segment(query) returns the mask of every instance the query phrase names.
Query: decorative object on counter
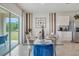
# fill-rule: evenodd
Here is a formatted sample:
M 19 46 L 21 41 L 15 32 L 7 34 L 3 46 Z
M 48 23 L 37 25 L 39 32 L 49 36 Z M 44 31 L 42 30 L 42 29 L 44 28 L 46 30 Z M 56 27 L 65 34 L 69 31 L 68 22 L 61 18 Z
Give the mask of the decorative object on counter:
M 74 20 L 79 19 L 79 15 L 77 14 L 73 17 L 76 19 Z
M 67 25 L 63 25 L 59 26 L 58 32 L 59 31 L 69 31 L 69 26 Z

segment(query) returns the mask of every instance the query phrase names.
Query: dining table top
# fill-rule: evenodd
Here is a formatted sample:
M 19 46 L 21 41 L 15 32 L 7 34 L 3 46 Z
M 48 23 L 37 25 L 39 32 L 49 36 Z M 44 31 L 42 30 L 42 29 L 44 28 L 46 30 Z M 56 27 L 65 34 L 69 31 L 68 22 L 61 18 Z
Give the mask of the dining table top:
M 50 40 L 42 39 L 38 39 L 34 41 L 33 44 L 52 44 L 54 43 Z
M 56 39 L 57 41 L 56 37 L 54 37 L 46 36 L 45 39 L 40 39 L 32 36 L 32 38 L 31 36 L 29 40 L 34 42 L 31 44 L 43 44 L 41 43 L 46 44 L 52 43 L 51 44 L 53 43 L 56 44 Z

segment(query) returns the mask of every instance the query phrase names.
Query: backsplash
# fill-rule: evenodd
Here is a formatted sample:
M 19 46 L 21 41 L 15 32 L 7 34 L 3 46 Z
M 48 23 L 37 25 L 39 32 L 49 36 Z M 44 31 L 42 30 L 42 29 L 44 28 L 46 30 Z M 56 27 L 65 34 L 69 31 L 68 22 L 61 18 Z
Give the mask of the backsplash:
M 69 31 L 69 26 L 64 25 L 60 25 L 58 29 L 58 31 Z

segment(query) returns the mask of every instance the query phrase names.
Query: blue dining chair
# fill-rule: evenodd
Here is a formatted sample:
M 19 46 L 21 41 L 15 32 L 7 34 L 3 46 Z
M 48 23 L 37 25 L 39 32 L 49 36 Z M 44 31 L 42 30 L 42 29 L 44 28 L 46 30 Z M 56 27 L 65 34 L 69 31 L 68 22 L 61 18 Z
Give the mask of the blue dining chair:
M 0 44 L 4 44 L 5 47 L 6 45 L 8 35 L 9 34 L 0 36 Z
M 0 36 L 0 44 L 6 43 L 5 42 L 5 37 L 4 36 Z
M 7 34 L 4 36 L 5 40 L 6 42 L 7 40 L 8 34 Z

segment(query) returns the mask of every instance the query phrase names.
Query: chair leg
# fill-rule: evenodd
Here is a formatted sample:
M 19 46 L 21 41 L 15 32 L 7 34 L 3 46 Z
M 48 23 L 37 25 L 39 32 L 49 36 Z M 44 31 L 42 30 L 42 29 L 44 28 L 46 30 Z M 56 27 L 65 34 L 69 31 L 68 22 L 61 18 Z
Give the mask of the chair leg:
M 29 55 L 30 57 L 31 50 L 30 48 L 29 51 Z
M 32 51 L 32 44 L 30 44 L 31 48 L 30 46 L 29 53 L 29 57 Z
M 4 47 L 6 47 L 6 41 L 4 44 Z
M 56 44 L 55 46 L 55 57 L 56 55 Z

